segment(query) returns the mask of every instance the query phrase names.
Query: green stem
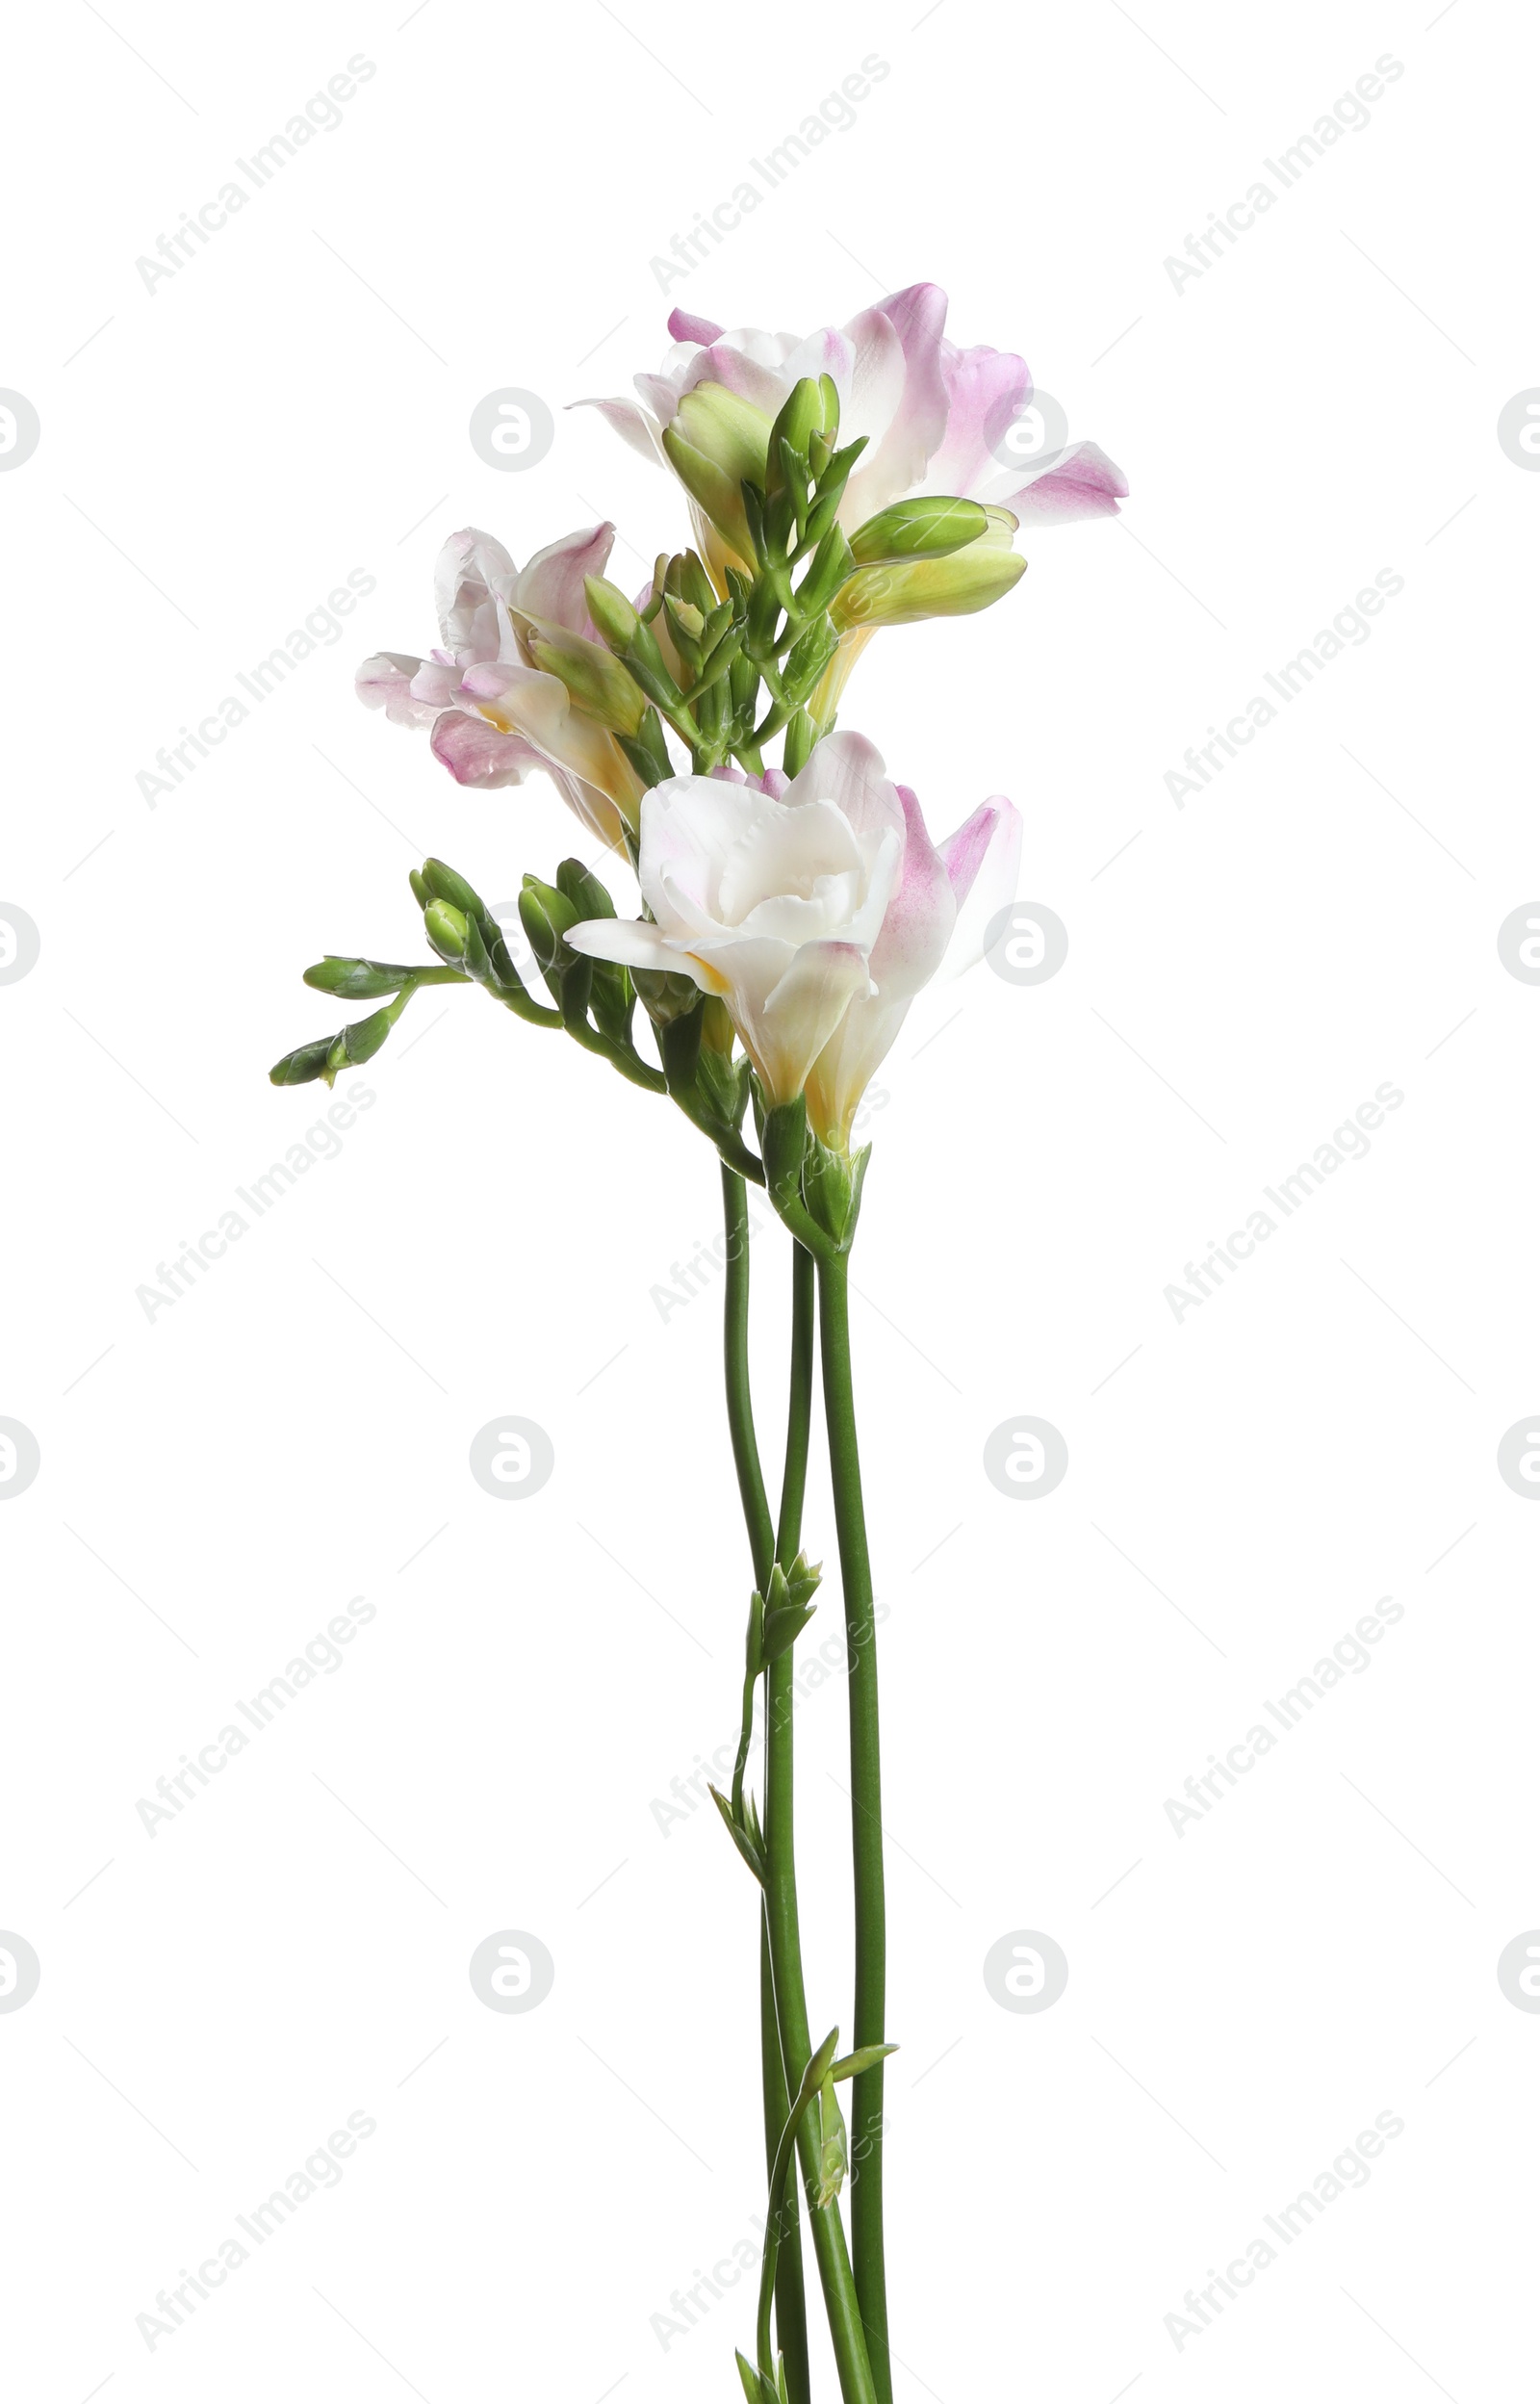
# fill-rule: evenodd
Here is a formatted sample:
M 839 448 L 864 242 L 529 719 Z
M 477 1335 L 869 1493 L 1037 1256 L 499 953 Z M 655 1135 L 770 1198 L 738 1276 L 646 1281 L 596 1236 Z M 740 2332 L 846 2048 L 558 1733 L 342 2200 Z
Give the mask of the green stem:
M 755 1434 L 748 1357 L 749 1273 L 749 1228 L 747 1195 L 742 1178 L 723 1162 L 721 1169 L 726 1242 L 724 1310 L 724 1369 L 730 1435 L 757 1587 L 761 1595 L 767 1588 L 775 1555 L 775 1538 Z
M 788 1567 L 800 1548 L 811 1417 L 815 1340 L 815 1269 L 810 1256 L 799 1246 L 793 1248 L 792 1340 L 786 1441 L 776 1542 L 777 1560 Z M 765 1670 L 766 1889 L 786 1890 L 780 1909 L 795 1930 L 798 1925 L 793 1820 L 793 1651 L 789 1648 Z M 786 2193 L 779 2221 L 781 2241 L 776 2269 L 776 2326 L 786 2368 L 789 2404 L 800 2404 L 796 2372 L 800 2366 L 802 2403 L 809 2396 L 801 2226 L 795 2188 Z M 776 2021 L 768 1891 L 762 1923 L 762 1973 L 769 1968 L 772 2029 Z M 791 2082 L 777 2033 L 777 2055 L 781 2067 L 780 2093 L 789 2099 Z M 790 2100 L 783 2104 L 776 2129 L 783 2129 Z M 767 2119 L 767 2148 L 773 2149 L 776 2134 Z M 800 1984 L 800 1933 L 796 1953 Z M 794 2363 L 793 2351 L 800 2347 L 801 2363 Z
M 803 1970 L 794 1851 L 793 1655 L 789 1649 L 767 1671 L 764 1835 L 767 1863 L 765 1906 L 787 2092 L 797 2093 L 811 2051 Z M 796 2133 L 808 2208 L 844 2404 L 879 2404 L 838 2208 L 818 2209 L 815 2199 L 819 2164 L 815 2137 L 805 2121 Z M 815 1305 L 815 1269 L 811 1255 L 799 1245 L 794 1252 L 792 1386 L 780 1536 L 783 1558 L 794 1558 L 800 1535 L 811 1403 Z
M 855 1920 L 855 1999 L 853 2049 L 885 2042 L 886 1937 L 877 1665 L 871 1575 L 864 1515 L 851 1373 L 848 1259 L 844 1254 L 818 1263 L 824 1394 L 848 1647 Z M 883 2219 L 882 2137 L 884 2070 L 881 2062 L 853 2081 L 851 2116 L 852 2185 L 851 2216 L 853 2267 L 879 2404 L 891 2404 Z
M 775 1539 L 755 1432 L 748 1357 L 750 1280 L 748 1201 L 744 1180 L 724 1163 L 721 1170 L 726 1243 L 724 1311 L 724 1368 L 730 1434 L 757 1587 L 762 1595 L 768 1586 L 775 1556 Z M 785 2232 L 796 2240 L 780 2248 L 776 2271 L 777 2328 L 786 2366 L 789 2404 L 810 2404 L 805 2290 L 800 2236 L 794 2225 Z M 771 2169 L 789 2110 L 789 2095 L 777 2016 L 768 1913 L 762 1911 L 760 1940 L 761 2079 L 764 2102 L 767 2163 Z M 741 1804 L 741 1772 L 748 1751 L 742 1745 L 734 1779 L 733 1808 Z M 749 1735 L 753 1691 L 745 1691 L 744 1734 Z

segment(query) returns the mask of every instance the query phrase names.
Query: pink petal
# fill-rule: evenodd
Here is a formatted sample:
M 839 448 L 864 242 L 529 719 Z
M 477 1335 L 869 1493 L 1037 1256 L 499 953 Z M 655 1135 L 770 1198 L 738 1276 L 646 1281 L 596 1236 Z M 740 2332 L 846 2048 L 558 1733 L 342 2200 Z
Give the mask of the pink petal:
M 517 607 L 532 615 L 554 621 L 576 633 L 593 634 L 583 585 L 584 577 L 603 575 L 616 532 L 613 524 L 605 522 L 588 530 L 576 532 L 550 545 L 533 556 L 514 580 L 511 598 Z
M 669 333 L 676 341 L 709 346 L 720 337 L 724 329 L 712 321 L 693 315 L 678 307 L 671 314 L 667 322 Z
M 957 902 L 958 914 L 943 964 L 948 976 L 961 973 L 982 957 L 989 920 L 1015 896 L 1023 828 L 1020 814 L 1005 796 L 996 794 L 983 805 L 939 849 Z
M 905 843 L 898 880 L 871 956 L 871 973 L 885 1003 L 912 995 L 935 975 L 941 963 L 956 921 L 958 903 L 946 864 L 931 840 L 918 799 L 910 788 L 896 788 L 905 821 Z
M 950 405 L 944 436 L 930 462 L 924 484 L 928 493 L 976 497 L 981 486 L 998 482 L 1002 466 L 1010 464 L 995 456 L 995 449 L 1032 395 L 1033 382 L 1025 361 L 1014 354 L 982 346 L 952 352 L 944 365 Z
M 464 529 L 447 538 L 435 565 L 435 598 L 445 650 L 462 663 L 497 657 L 500 632 L 496 602 L 506 597 L 516 573 L 511 556 L 498 540 L 475 529 Z
M 1094 443 L 1085 442 L 1070 446 L 1048 470 L 1033 481 L 1008 494 L 1002 503 L 1026 523 L 1053 524 L 1117 515 L 1117 501 L 1128 496 L 1129 486 L 1120 469 Z
M 591 407 L 597 409 L 630 447 L 653 464 L 665 464 L 653 422 L 634 401 L 624 399 L 592 398 L 570 403 L 570 407 Z
M 541 755 L 521 737 L 500 733 L 480 716 L 452 709 L 438 717 L 430 738 L 430 748 L 459 784 L 478 789 L 490 789 L 521 783 L 530 770 L 543 764 Z
M 360 700 L 371 709 L 383 709 L 390 723 L 414 727 L 430 726 L 442 705 L 422 700 L 413 691 L 414 681 L 430 664 L 414 656 L 379 653 L 365 660 L 355 674 L 355 690 Z

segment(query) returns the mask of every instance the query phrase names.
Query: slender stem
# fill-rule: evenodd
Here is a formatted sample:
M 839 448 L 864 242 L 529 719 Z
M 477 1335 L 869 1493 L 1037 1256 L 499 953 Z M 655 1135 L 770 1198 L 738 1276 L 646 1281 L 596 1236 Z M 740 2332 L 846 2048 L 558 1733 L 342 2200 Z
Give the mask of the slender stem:
M 803 2254 L 795 2191 L 785 2196 L 780 2214 L 772 2213 L 780 2240 L 776 2265 L 775 2303 L 777 2337 L 784 2363 L 789 2404 L 809 2404 L 810 2387 Z M 783 2131 L 790 2107 L 776 2016 L 767 1915 L 760 1913 L 760 1954 L 761 2055 L 767 2177 L 772 2184 L 780 2133 Z
M 730 1435 L 757 1590 L 764 1593 L 774 1561 L 775 1538 L 756 1439 L 748 1364 L 749 1237 L 747 1196 L 742 1178 L 723 1162 L 721 1169 L 726 1242 L 724 1310 L 724 1368 Z
M 877 1667 L 872 1591 L 851 1376 L 848 1263 L 844 1254 L 819 1262 L 819 1296 L 825 1408 L 843 1591 L 848 1653 L 856 1955 L 853 2046 L 859 2048 L 885 2042 L 886 1937 Z M 883 2066 L 880 2062 L 853 2081 L 851 2120 L 852 2161 L 851 2241 L 856 2283 L 879 2404 L 891 2404 L 883 2219 Z
M 815 1269 L 809 1254 L 797 1245 L 793 1250 L 792 1339 L 786 1441 L 776 1542 L 777 1559 L 787 1567 L 799 1552 L 810 1430 L 815 1345 Z M 788 1649 L 765 1672 L 766 1884 L 786 1889 L 785 1913 L 797 1925 L 793 1813 L 792 1652 Z M 807 2352 L 805 2288 L 799 2209 L 794 2186 L 785 2196 L 780 2222 L 781 2244 L 776 2266 L 776 2326 L 786 2368 L 789 2404 L 799 2404 L 798 2370 L 801 2377 L 801 2404 L 806 2404 L 810 2392 Z M 783 2129 L 795 2078 L 783 2058 L 780 2092 L 784 2099 L 778 2126 Z M 762 1966 L 772 1961 L 768 1896 L 763 1920 Z M 776 1994 L 771 1970 L 770 2008 L 774 2019 Z M 773 2149 L 774 2135 L 767 2118 L 767 2147 Z
M 721 1170 L 725 1226 L 724 1365 L 730 1433 L 757 1587 L 763 1594 L 775 1558 L 775 1540 L 755 1431 L 748 1358 L 750 1279 L 748 1201 L 744 1180 L 724 1163 Z M 805 2290 L 800 2233 L 793 2220 L 784 2231 L 795 2241 L 780 2246 L 776 2275 L 777 2329 L 786 2366 L 789 2404 L 810 2404 Z M 771 2165 L 790 2108 L 782 2036 L 778 2025 L 768 1910 L 761 1913 L 760 1956 L 761 2081 L 764 2102 L 767 2164 Z M 734 1805 L 740 1800 L 743 1747 L 734 1782 Z M 752 1709 L 752 1693 L 745 1693 L 745 1733 Z
M 788 1649 L 767 1671 L 765 1834 L 767 1864 L 765 1904 L 786 2086 L 795 2095 L 811 2055 L 803 1970 L 794 1851 L 793 1656 Z M 822 2210 L 815 2204 L 818 2165 L 816 2140 L 805 2120 L 796 2134 L 809 2218 L 844 2404 L 880 2404 L 862 2333 L 859 2303 L 837 2205 Z M 794 1557 L 800 1535 L 810 1413 L 814 1340 L 815 1271 L 811 1256 L 799 1245 L 794 1252 L 792 1383 L 786 1467 L 782 1502 L 780 1544 L 786 1557 Z

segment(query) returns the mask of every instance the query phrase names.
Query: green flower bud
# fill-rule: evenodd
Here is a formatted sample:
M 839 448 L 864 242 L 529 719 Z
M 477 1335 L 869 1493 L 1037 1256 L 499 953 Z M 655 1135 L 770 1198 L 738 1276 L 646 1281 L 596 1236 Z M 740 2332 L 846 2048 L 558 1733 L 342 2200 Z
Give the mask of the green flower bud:
M 351 999 L 387 996 L 398 992 L 413 973 L 409 968 L 350 957 L 326 955 L 321 962 L 304 971 L 303 981 L 313 989 Z
M 680 400 L 673 424 L 687 444 L 725 475 L 734 490 L 743 479 L 765 487 L 767 452 L 771 450 L 771 427 L 764 412 L 721 384 L 708 382 L 696 386 Z
M 429 944 L 441 959 L 452 965 L 465 959 L 469 942 L 471 922 L 464 912 L 445 902 L 430 901 L 424 913 L 424 928 Z
M 552 969 L 563 948 L 561 940 L 569 928 L 578 922 L 583 914 L 555 887 L 526 874 L 519 898 L 519 914 L 524 930 L 542 971 Z
M 561 680 L 578 710 L 611 731 L 634 737 L 640 729 L 647 706 L 646 698 L 635 682 L 606 649 L 552 622 L 529 620 L 526 622 L 526 644 L 533 665 Z
M 663 429 L 662 442 L 666 456 L 680 483 L 740 559 L 752 561 L 754 551 L 738 482 L 686 441 L 674 424 Z
M 636 610 L 619 588 L 603 577 L 589 576 L 584 579 L 585 596 L 590 615 L 603 640 L 614 654 L 623 658 L 638 633 L 642 622 Z
M 329 1086 L 331 1079 L 328 1065 L 334 1039 L 327 1038 L 301 1046 L 283 1057 L 270 1072 L 270 1082 L 278 1087 L 302 1084 L 324 1077 Z
M 425 908 L 428 899 L 446 902 L 468 917 L 478 918 L 484 914 L 484 905 L 479 895 L 468 882 L 445 863 L 431 857 L 423 864 L 422 879 L 427 891 L 421 897 Z
M 974 613 L 993 604 L 1014 585 L 1027 566 L 1025 558 L 983 539 L 951 557 L 860 568 L 835 596 L 830 613 L 836 629 L 874 628 L 918 623 L 931 618 Z
M 769 436 L 765 489 L 770 496 L 785 488 L 787 482 L 783 444 L 802 469 L 802 483 L 807 484 L 809 449 L 814 435 L 826 433 L 826 397 L 821 380 L 804 376 L 793 388 L 775 422 Z
M 955 498 L 934 497 L 911 499 L 894 504 L 864 523 L 851 538 L 851 552 L 858 564 L 866 565 L 884 561 L 945 556 L 978 540 L 988 529 L 988 514 L 979 503 Z
M 409 882 L 415 898 L 421 908 L 425 908 L 431 894 L 426 882 L 421 871 L 414 869 L 409 872 Z

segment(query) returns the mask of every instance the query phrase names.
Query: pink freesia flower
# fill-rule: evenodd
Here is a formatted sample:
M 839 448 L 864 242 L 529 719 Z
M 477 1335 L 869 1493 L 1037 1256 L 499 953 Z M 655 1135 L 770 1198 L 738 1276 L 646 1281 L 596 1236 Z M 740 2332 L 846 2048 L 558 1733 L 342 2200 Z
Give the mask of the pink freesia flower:
M 1129 488 L 1120 471 L 1093 442 L 1073 443 L 1028 474 L 1004 440 L 1033 398 L 1033 381 L 1023 359 L 984 346 L 962 349 L 944 337 L 947 297 L 937 285 L 921 283 L 893 294 L 839 329 L 825 328 L 806 337 L 745 328 L 727 333 L 712 322 L 676 310 L 668 321 L 675 342 L 658 375 L 635 376 L 641 403 L 619 398 L 589 401 L 645 456 L 662 462 L 661 429 L 672 422 L 684 395 L 703 383 L 721 384 L 772 422 L 800 377 L 830 374 L 840 395 L 840 443 L 864 435 L 868 442 L 847 487 L 839 518 L 849 531 L 892 503 L 913 494 L 955 495 L 1007 509 L 1040 525 L 1113 514 Z
M 615 536 L 608 522 L 549 545 L 519 570 L 501 543 L 473 529 L 449 537 L 435 566 L 435 595 L 443 645 L 426 658 L 383 652 L 363 662 L 354 685 L 366 706 L 383 710 L 392 723 L 431 729 L 430 748 L 460 784 L 482 789 L 520 784 L 532 769 L 545 770 L 584 825 L 612 844 L 622 843 L 622 819 L 634 824 L 641 783 L 608 730 L 576 707 L 561 680 L 530 664 L 524 629 L 529 621 L 543 621 L 594 640 L 582 585 L 585 576 L 603 574 Z
M 888 782 L 882 758 L 863 736 L 840 732 L 820 742 L 791 783 L 717 776 L 675 778 L 647 791 L 641 805 L 638 880 L 651 920 L 595 919 L 568 930 L 571 947 L 589 956 L 683 972 L 724 1002 L 772 1105 L 807 1093 L 810 1121 L 826 1142 L 847 1150 L 853 1116 L 871 1076 L 890 1048 L 917 992 L 938 972 L 979 957 L 988 916 L 1014 893 L 1021 832 L 1018 814 L 1002 797 L 986 804 L 937 849 L 932 842 L 914 794 Z

